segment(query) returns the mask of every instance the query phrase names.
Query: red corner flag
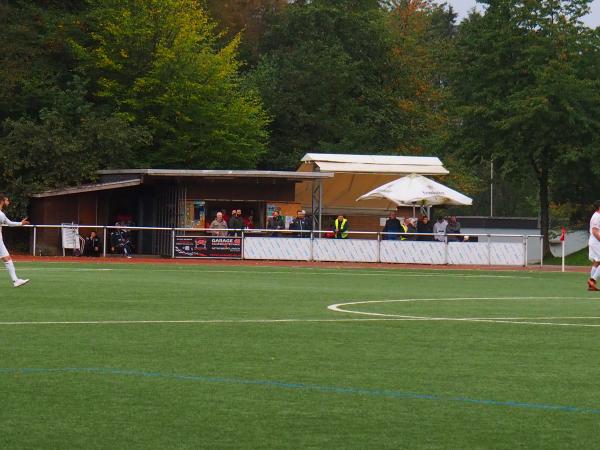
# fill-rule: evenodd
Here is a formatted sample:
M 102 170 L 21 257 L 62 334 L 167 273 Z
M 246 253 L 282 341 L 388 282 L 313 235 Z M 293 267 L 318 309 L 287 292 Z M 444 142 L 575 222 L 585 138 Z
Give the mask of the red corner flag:
M 565 240 L 566 234 L 567 231 L 565 227 L 562 227 L 560 239 L 561 242 Z

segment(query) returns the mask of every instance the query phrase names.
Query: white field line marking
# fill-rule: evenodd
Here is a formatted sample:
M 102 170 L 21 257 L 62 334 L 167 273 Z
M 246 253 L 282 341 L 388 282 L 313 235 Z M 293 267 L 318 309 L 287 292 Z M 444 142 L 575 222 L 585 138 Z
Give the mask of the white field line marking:
M 88 271 L 114 271 L 114 268 L 73 268 L 69 267 L 65 268 L 55 268 L 57 267 L 48 268 L 36 267 L 32 268 L 24 267 L 19 270 L 26 271 L 63 271 L 67 272 Z
M 504 275 L 481 274 L 481 275 L 444 273 L 423 273 L 417 274 L 395 273 L 391 270 L 387 272 L 383 271 L 375 271 L 367 273 L 359 272 L 325 271 L 309 271 L 305 270 L 299 271 L 268 271 L 246 270 L 196 270 L 174 269 L 153 269 L 149 270 L 140 268 L 61 268 L 49 267 L 45 268 L 41 267 L 33 268 L 23 267 L 21 271 L 122 271 L 137 271 L 160 272 L 193 273 L 200 274 L 256 274 L 309 275 L 325 275 L 348 276 L 381 276 L 406 277 L 449 277 L 472 278 L 507 278 L 528 279 L 535 278 L 530 276 Z
M 468 318 L 446 317 L 417 316 L 358 311 L 349 310 L 340 308 L 344 306 L 359 305 L 378 303 L 433 301 L 453 301 L 476 300 L 554 300 L 559 299 L 582 300 L 587 300 L 598 301 L 590 297 L 478 297 L 463 297 L 459 298 L 424 298 L 384 300 L 364 301 L 341 303 L 330 305 L 327 307 L 330 311 L 389 318 L 397 318 L 428 321 L 447 321 L 470 322 L 502 323 L 515 324 L 578 327 L 600 327 L 600 324 L 563 323 L 559 322 L 531 322 L 527 320 L 557 320 L 580 319 L 597 319 L 597 317 L 570 317 L 530 318 L 526 317 L 504 318 Z
M 292 319 L 241 319 L 237 320 L 233 319 L 195 320 L 117 320 L 95 321 L 30 321 L 0 322 L 0 326 L 29 325 L 105 325 L 138 324 L 239 324 L 258 324 L 281 323 L 290 323 L 349 322 L 366 322 L 389 321 L 404 321 L 421 320 L 410 318 L 374 318 L 352 319 Z

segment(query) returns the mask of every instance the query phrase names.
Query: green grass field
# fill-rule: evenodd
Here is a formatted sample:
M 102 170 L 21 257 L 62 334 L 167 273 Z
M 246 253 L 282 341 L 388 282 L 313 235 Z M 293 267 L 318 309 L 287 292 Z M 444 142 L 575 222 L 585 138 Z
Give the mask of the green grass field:
M 600 419 L 600 294 L 585 290 L 586 274 L 561 273 L 434 271 L 393 269 L 327 269 L 263 267 L 17 263 L 19 276 L 32 278 L 30 285 L 13 290 L 6 275 L 0 281 L 0 449 L 265 449 L 573 449 L 596 448 Z M 361 302 L 330 309 L 331 304 Z
M 565 257 L 565 264 L 568 266 L 590 266 L 589 253 L 588 247 L 585 248 Z M 558 265 L 562 264 L 562 257 L 550 257 L 544 260 L 544 264 L 554 265 Z

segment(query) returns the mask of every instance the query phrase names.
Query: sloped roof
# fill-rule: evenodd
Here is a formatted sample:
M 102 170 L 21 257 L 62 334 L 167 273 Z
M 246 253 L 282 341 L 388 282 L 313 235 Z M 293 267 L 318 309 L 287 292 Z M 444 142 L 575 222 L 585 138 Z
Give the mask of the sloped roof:
M 333 173 L 301 173 L 290 171 L 274 171 L 252 170 L 211 170 L 165 169 L 116 169 L 114 170 L 101 170 L 97 173 L 104 176 L 109 175 L 140 175 L 154 177 L 188 177 L 211 178 L 258 178 L 271 179 L 275 178 L 279 179 L 296 180 L 300 181 L 304 180 L 321 179 L 333 177 Z
M 118 181 L 99 183 L 84 184 L 79 186 L 59 189 L 48 190 L 40 193 L 32 194 L 31 197 L 36 198 L 40 198 L 89 192 L 114 189 L 135 186 L 142 184 L 142 181 L 140 177 L 131 177 L 133 178 Z

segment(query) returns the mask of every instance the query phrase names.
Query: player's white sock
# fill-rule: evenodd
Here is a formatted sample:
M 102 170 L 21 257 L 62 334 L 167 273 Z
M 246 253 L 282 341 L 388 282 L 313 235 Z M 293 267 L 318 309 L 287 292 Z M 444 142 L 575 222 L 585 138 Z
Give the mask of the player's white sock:
M 592 266 L 590 274 L 590 279 L 593 279 L 594 277 L 594 275 L 596 271 L 597 267 L 593 266 Z
M 591 278 L 595 279 L 593 280 L 598 280 L 599 277 L 600 279 L 600 266 L 597 266 L 592 272 Z
M 17 277 L 15 268 L 13 263 L 12 260 L 4 263 L 11 279 L 14 282 L 18 280 L 18 277 Z

